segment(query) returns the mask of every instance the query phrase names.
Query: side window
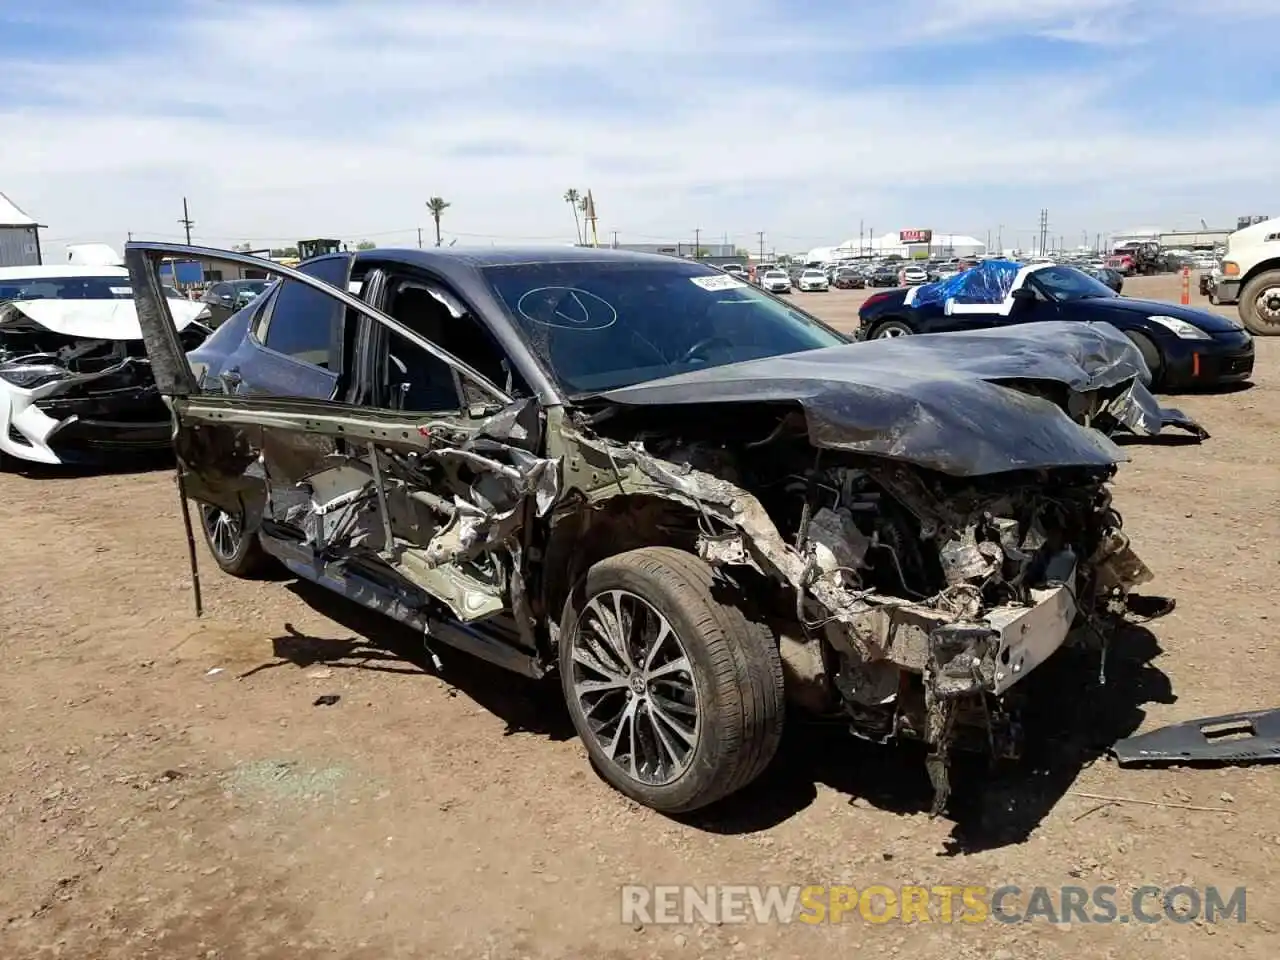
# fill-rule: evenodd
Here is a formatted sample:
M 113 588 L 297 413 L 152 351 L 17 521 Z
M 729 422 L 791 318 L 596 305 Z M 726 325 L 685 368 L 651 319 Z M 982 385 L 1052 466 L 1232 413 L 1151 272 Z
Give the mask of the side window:
M 419 335 L 475 369 L 501 389 L 516 395 L 529 396 L 529 391 L 515 375 L 500 348 L 477 319 L 455 298 L 446 291 L 416 283 L 401 283 L 390 299 L 389 314 Z M 390 406 L 403 410 L 431 412 L 458 411 L 461 406 L 491 402 L 492 398 L 465 378 L 458 376 L 450 365 L 396 334 L 388 331 L 387 393 Z
M 268 349 L 324 369 L 330 369 L 333 347 L 345 308 L 340 302 L 322 292 L 293 281 L 282 282 L 264 316 L 265 331 L 260 329 L 258 335 Z M 341 256 L 317 261 L 306 266 L 305 272 L 340 289 L 346 289 L 349 257 Z

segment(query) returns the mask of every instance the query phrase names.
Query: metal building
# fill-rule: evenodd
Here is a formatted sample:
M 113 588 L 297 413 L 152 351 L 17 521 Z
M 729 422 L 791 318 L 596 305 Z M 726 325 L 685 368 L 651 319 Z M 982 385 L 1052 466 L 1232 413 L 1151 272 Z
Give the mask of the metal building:
M 0 191 L 0 266 L 29 266 L 42 264 L 39 231 L 43 226 L 20 209 Z

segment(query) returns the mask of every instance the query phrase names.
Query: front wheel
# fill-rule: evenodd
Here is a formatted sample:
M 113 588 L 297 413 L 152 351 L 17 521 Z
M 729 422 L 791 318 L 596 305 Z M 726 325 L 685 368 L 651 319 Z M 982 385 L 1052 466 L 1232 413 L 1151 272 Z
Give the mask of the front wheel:
M 1163 368 L 1163 357 L 1158 347 L 1150 338 L 1139 332 L 1130 332 L 1126 334 L 1140 352 L 1152 376 L 1152 389 L 1156 389 L 1161 385 Z
M 913 335 L 914 331 L 906 322 L 898 320 L 889 320 L 877 326 L 870 339 L 885 339 Z
M 241 518 L 213 505 L 201 503 L 199 507 L 200 524 L 210 551 L 219 567 L 228 574 L 242 578 L 251 578 L 261 573 L 269 566 L 271 558 L 263 549 L 256 534 L 245 534 Z
M 1249 280 L 1241 292 L 1238 309 L 1243 323 L 1250 332 L 1258 336 L 1280 335 L 1280 270 L 1268 270 Z
M 744 614 L 741 593 L 697 557 L 670 547 L 647 547 L 610 557 L 592 566 L 563 616 L 559 655 L 563 689 L 573 723 L 599 773 L 620 792 L 653 809 L 673 814 L 700 809 L 746 786 L 766 768 L 777 750 L 784 722 L 783 674 L 778 648 L 769 629 Z

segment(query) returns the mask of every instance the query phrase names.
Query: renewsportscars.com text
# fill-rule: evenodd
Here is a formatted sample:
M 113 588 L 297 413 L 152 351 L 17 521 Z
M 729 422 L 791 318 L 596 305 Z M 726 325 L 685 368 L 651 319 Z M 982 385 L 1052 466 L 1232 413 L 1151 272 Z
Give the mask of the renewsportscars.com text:
M 723 885 L 702 887 L 674 885 L 631 885 L 621 888 L 621 922 L 629 924 L 684 924 L 703 922 L 720 924 L 835 923 L 858 920 L 870 923 L 1080 923 L 1139 923 L 1244 922 L 1246 918 L 1246 889 L 1242 888 L 1143 885 L 1123 894 L 1117 886 L 994 886 L 965 885 L 905 886 L 870 885 L 862 888 L 844 885 L 775 886 Z

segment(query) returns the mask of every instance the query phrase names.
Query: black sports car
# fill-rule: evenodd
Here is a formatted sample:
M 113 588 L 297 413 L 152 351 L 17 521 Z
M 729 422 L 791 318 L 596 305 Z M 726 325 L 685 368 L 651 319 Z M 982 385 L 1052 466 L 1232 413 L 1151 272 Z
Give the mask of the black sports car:
M 1151 371 L 1153 387 L 1168 389 L 1226 384 L 1248 380 L 1254 367 L 1254 345 L 1251 335 L 1233 319 L 1205 310 L 1120 296 L 1102 282 L 1075 268 L 1052 264 L 1023 264 L 993 259 L 946 281 L 874 294 L 861 306 L 858 339 L 867 340 L 918 334 L 965 331 L 1047 320 L 1106 322 L 1123 331 L 1138 348 Z

